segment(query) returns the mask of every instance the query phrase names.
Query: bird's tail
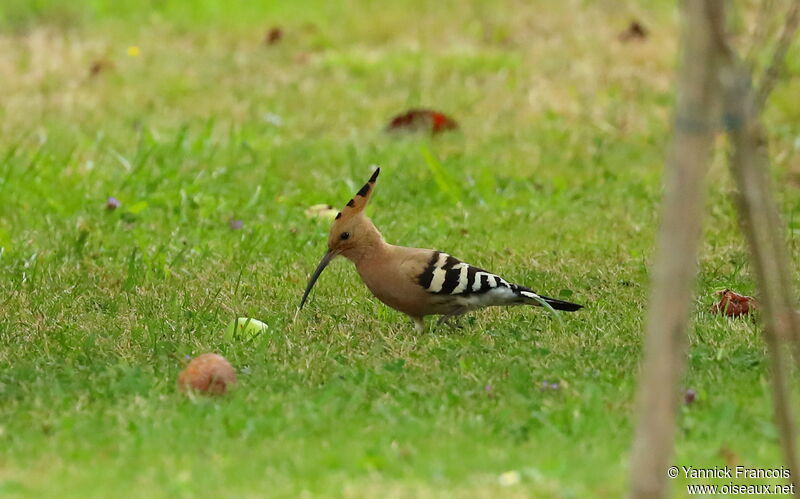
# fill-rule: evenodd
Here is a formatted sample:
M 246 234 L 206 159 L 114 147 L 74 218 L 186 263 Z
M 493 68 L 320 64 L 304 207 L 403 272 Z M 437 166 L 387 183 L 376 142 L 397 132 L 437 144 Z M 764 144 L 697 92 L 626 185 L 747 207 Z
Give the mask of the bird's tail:
M 556 310 L 573 312 L 583 308 L 583 305 L 581 305 L 536 294 L 529 291 L 521 291 L 520 294 L 532 299 L 532 305 L 541 306 L 541 303 L 533 297 L 536 296 Z

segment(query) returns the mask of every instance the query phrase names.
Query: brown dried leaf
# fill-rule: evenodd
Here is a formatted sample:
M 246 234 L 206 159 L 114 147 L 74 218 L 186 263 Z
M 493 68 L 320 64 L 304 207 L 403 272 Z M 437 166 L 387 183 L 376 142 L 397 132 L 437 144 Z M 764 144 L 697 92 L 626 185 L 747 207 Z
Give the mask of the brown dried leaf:
M 728 444 L 723 444 L 721 448 L 718 450 L 718 454 L 725 462 L 727 466 L 731 468 L 735 468 L 740 462 L 739 456 L 726 445 Z
M 459 127 L 456 121 L 443 113 L 429 109 L 411 109 L 392 118 L 390 122 L 387 126 L 388 131 L 408 130 L 411 131 L 427 131 L 433 134 L 440 133 L 447 130 L 457 129 Z
M 279 42 L 283 37 L 284 33 L 282 27 L 274 26 L 267 31 L 265 35 L 264 42 L 267 45 L 273 45 Z
M 95 77 L 99 75 L 99 74 L 106 71 L 113 70 L 115 66 L 113 62 L 107 59 L 100 59 L 93 61 L 89 69 L 89 77 Z
M 618 37 L 620 41 L 624 42 L 639 41 L 645 41 L 649 35 L 649 32 L 640 21 L 634 20 L 629 23 L 628 28 L 621 32 Z
M 714 304 L 710 309 L 711 313 L 726 315 L 732 317 L 736 317 L 754 312 L 758 307 L 758 302 L 752 297 L 741 295 L 728 289 L 716 292 L 720 298 L 719 302 Z

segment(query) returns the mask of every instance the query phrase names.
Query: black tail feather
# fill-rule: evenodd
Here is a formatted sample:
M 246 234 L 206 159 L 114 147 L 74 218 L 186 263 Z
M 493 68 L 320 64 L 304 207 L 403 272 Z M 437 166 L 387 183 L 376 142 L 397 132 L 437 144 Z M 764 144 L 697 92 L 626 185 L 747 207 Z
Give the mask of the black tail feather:
M 584 307 L 581 305 L 569 302 L 548 297 L 540 295 L 539 296 L 555 310 L 570 311 L 568 312 L 576 311 Z

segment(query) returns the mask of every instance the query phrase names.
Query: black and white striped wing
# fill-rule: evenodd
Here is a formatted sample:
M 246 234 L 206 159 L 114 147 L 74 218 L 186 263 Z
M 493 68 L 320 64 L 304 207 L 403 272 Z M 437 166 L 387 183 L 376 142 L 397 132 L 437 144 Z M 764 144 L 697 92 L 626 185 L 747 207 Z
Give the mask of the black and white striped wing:
M 510 283 L 499 276 L 463 262 L 445 253 L 437 251 L 433 253 L 430 261 L 418 278 L 418 282 L 427 292 L 439 295 L 451 295 L 461 297 L 480 298 L 481 305 L 518 303 L 534 299 L 537 295 L 527 288 Z

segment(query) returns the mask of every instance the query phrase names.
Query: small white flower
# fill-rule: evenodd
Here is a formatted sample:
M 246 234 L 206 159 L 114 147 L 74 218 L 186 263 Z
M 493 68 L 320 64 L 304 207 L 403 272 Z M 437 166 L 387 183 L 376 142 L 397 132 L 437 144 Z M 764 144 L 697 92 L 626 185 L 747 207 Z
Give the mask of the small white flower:
M 268 112 L 264 113 L 262 117 L 264 121 L 274 126 L 279 127 L 283 126 L 284 121 L 282 117 L 274 113 Z

